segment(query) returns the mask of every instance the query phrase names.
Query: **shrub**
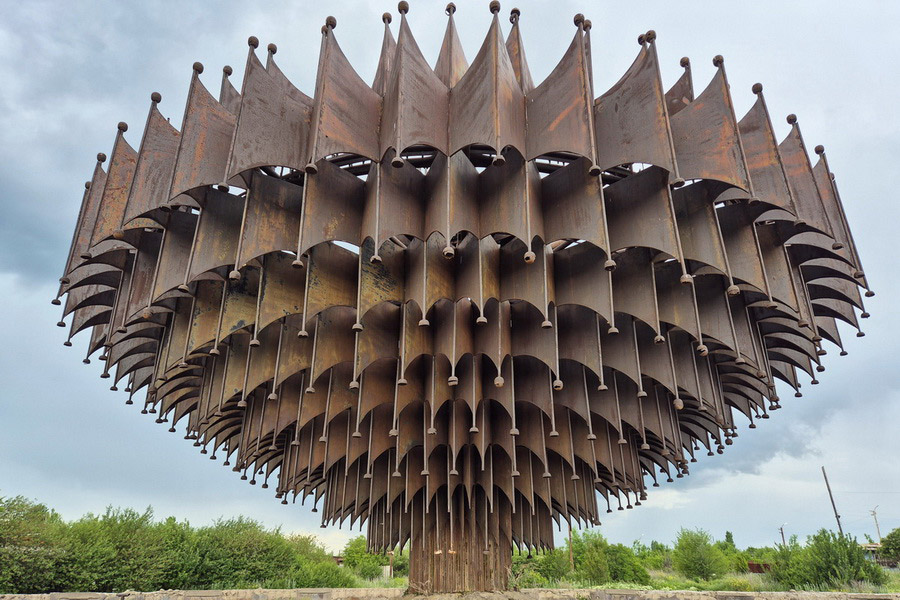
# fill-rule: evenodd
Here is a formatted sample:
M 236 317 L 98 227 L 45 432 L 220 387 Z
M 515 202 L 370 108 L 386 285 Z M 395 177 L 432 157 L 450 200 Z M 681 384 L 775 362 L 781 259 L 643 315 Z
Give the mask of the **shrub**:
M 67 557 L 58 542 L 64 526 L 58 514 L 47 507 L 19 496 L 6 498 L 0 496 L 0 593 L 43 593 L 55 591 L 66 581 L 66 567 Z
M 639 541 L 635 541 L 632 546 L 632 551 L 644 567 L 649 570 L 667 570 L 672 568 L 672 550 L 665 544 L 652 540 L 649 546 L 641 544 Z
M 746 592 L 753 591 L 753 587 L 747 579 L 732 576 L 730 577 L 725 577 L 710 583 L 706 588 L 713 591 L 742 591 Z
M 608 545 L 605 552 L 608 565 L 609 579 L 612 581 L 635 583 L 643 585 L 649 585 L 650 581 L 649 574 L 631 550 L 627 547 L 621 544 Z
M 327 562 L 314 562 L 307 559 L 300 559 L 291 574 L 291 587 L 308 588 L 339 587 L 354 587 L 357 583 L 351 571 L 340 567 L 331 560 Z
M 581 560 L 578 566 L 577 573 L 580 578 L 593 585 L 600 585 L 610 580 L 610 570 L 606 550 L 606 542 L 601 538 L 587 543 Z
M 408 576 L 409 570 L 409 556 L 408 552 L 397 552 L 393 558 L 393 573 L 394 577 L 403 576 Z
M 680 529 L 673 553 L 673 565 L 676 571 L 688 578 L 695 580 L 707 580 L 722 575 L 727 569 L 726 561 L 721 551 L 713 545 L 709 533 L 703 530 L 692 530 Z
M 539 559 L 530 554 L 525 555 L 521 554 L 513 554 L 510 581 L 510 587 L 520 589 L 546 587 L 549 585 L 549 581 L 538 572 L 537 567 Z
M 823 529 L 808 538 L 806 547 L 800 547 L 794 535 L 788 545 L 780 547 L 772 574 L 775 579 L 784 585 L 796 588 L 837 588 L 859 582 L 865 582 L 875 585 L 883 585 L 887 580 L 887 576 L 883 569 L 876 564 L 866 560 L 864 552 L 855 539 L 848 535 L 842 535 Z
M 543 577 L 549 581 L 557 581 L 562 578 L 570 572 L 570 566 L 568 552 L 560 549 L 553 549 L 545 551 L 537 563 L 537 570 Z
M 900 528 L 896 528 L 881 539 L 882 546 L 880 554 L 882 558 L 895 561 L 900 561 Z
M 361 577 L 369 580 L 381 577 L 383 573 L 382 567 L 388 564 L 389 560 L 387 556 L 383 554 L 376 554 L 368 552 L 368 545 L 365 537 L 361 535 L 348 541 L 343 551 L 344 565 L 352 569 Z
M 103 515 L 88 514 L 67 527 L 61 543 L 68 557 L 67 566 L 70 576 L 67 586 L 71 589 L 104 592 L 113 592 L 128 589 L 159 589 L 159 583 L 163 580 L 165 561 L 160 561 L 158 557 L 166 555 L 166 548 L 160 526 L 154 526 L 152 509 L 148 508 L 142 513 L 129 509 L 114 509 L 110 506 Z

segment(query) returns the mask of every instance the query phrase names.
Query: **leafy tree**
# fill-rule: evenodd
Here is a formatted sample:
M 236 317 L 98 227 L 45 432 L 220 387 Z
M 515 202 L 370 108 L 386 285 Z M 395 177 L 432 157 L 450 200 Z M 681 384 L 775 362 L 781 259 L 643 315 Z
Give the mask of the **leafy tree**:
M 846 585 L 855 581 L 866 581 L 878 585 L 886 582 L 886 575 L 880 567 L 866 559 L 864 552 L 855 539 L 848 535 L 842 535 L 823 529 L 808 538 L 807 546 L 799 556 L 801 572 L 808 583 L 815 585 L 825 584 L 832 586 Z
M 889 560 L 900 561 L 900 528 L 896 528 L 882 538 L 881 556 Z
M 724 542 L 725 545 L 731 548 L 736 550 L 737 548 L 734 541 L 733 535 L 731 531 L 726 531 Z
M 645 585 L 649 585 L 651 580 L 649 574 L 634 554 L 631 549 L 621 544 L 614 544 L 606 547 L 605 550 L 609 573 L 609 580 L 616 581 L 634 583 Z
M 549 581 L 558 581 L 567 575 L 570 571 L 568 552 L 558 548 L 556 549 L 548 550 L 544 552 L 537 564 L 537 571 L 542 576 Z
M 715 546 L 721 551 L 726 563 L 726 570 L 730 572 L 741 573 L 748 571 L 747 556 L 744 552 L 738 549 L 734 541 L 732 532 L 726 531 L 724 540 L 715 542 Z
M 153 511 L 149 508 L 141 513 L 131 509 L 114 509 L 109 506 L 103 515 L 88 514 L 67 526 L 62 543 L 68 558 L 69 585 L 71 589 L 87 591 L 112 592 L 128 589 L 157 589 L 162 577 L 162 564 L 158 559 L 164 552 L 163 539 L 157 528 L 153 528 Z
M 290 542 L 277 531 L 266 531 L 258 521 L 240 517 L 235 519 L 219 520 L 209 527 L 200 528 L 197 532 L 197 550 L 199 557 L 198 569 L 194 576 L 196 581 L 206 588 L 217 586 L 223 587 L 242 587 L 251 586 L 265 580 L 280 577 L 292 567 L 295 558 Z
M 577 569 L 577 573 L 581 579 L 594 585 L 599 585 L 610 581 L 610 570 L 606 550 L 606 542 L 601 537 L 600 540 L 593 540 L 587 544 L 582 558 Z
M 528 554 L 514 553 L 512 559 L 510 582 L 510 587 L 515 589 L 548 587 L 549 581 L 540 574 L 537 569 L 539 558 L 534 556 L 529 552 Z
M 676 571 L 688 578 L 696 580 L 708 580 L 723 574 L 727 568 L 727 562 L 721 550 L 712 544 L 712 539 L 708 532 L 700 529 L 694 530 L 680 529 L 673 553 L 673 565 Z
M 352 569 L 363 578 L 368 579 L 374 579 L 380 577 L 383 572 L 382 567 L 388 564 L 389 560 L 387 556 L 382 554 L 373 554 L 368 551 L 368 545 L 365 537 L 360 535 L 348 541 L 343 551 L 344 565 Z
M 363 578 L 368 580 L 377 579 L 383 575 L 383 566 L 379 560 L 373 555 L 367 555 L 356 567 L 356 572 Z
M 252 587 L 263 585 L 323 587 L 356 585 L 357 581 L 351 570 L 338 568 L 328 552 L 311 536 L 284 537 L 278 530 L 267 530 L 255 521 L 242 518 L 218 521 L 207 527 L 195 528 L 188 523 L 171 518 L 155 522 L 151 508 L 141 512 L 128 509 L 108 509 L 101 515 L 89 514 L 69 524 L 45 506 L 23 498 L 0 498 L 0 593 L 31 593 L 61 591 L 90 591 L 113 592 L 126 590 L 185 589 Z M 372 556 L 375 561 L 385 558 Z
M 345 546 L 342 553 L 344 565 L 351 568 L 357 567 L 368 553 L 368 548 L 366 538 L 361 535 L 349 540 Z
M 408 551 L 405 550 L 395 553 L 393 560 L 393 574 L 395 577 L 404 576 L 408 576 L 409 572 L 409 556 Z
M 19 497 L 0 497 L 0 593 L 43 593 L 55 591 L 58 583 L 65 580 L 65 556 L 57 543 L 64 526 L 58 514 L 44 505 Z
M 651 570 L 667 570 L 672 568 L 672 551 L 670 547 L 658 541 L 651 541 L 649 546 L 642 544 L 639 541 L 635 541 L 632 546 L 632 551 L 637 558 L 646 569 Z
M 800 546 L 795 535 L 788 544 L 779 547 L 772 574 L 775 579 L 786 586 L 797 588 L 838 588 L 855 582 L 864 581 L 876 585 L 885 583 L 887 576 L 882 568 L 866 559 L 864 552 L 855 539 L 848 535 L 841 535 L 822 528 L 817 534 L 809 536 L 805 547 Z

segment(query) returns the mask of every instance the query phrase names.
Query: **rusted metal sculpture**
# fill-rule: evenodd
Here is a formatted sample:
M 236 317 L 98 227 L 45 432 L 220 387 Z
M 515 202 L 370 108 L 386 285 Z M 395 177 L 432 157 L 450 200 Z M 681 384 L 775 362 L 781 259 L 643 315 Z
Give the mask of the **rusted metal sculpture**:
M 778 144 L 759 83 L 753 108 L 737 121 L 721 56 L 711 83 L 695 99 L 689 60 L 679 81 L 666 93 L 661 82 L 653 30 L 639 37 L 640 53 L 618 83 L 596 99 L 592 88 L 589 22 L 578 14 L 573 42 L 546 81 L 533 85 L 514 9 L 508 38 L 501 35 L 496 1 L 487 38 L 469 66 L 455 31 L 453 4 L 436 67 L 424 60 L 406 21 L 407 3 L 401 2 L 399 36 L 394 41 L 386 13 L 383 49 L 373 86 L 360 80 L 337 44 L 333 17 L 324 26 L 314 98 L 296 89 L 275 64 L 273 44 L 261 63 L 252 37 L 240 94 L 232 86 L 226 66 L 218 100 L 207 91 L 197 62 L 180 131 L 161 115 L 155 93 L 137 151 L 120 125 L 107 170 L 101 154 L 86 190 L 61 288 L 72 335 L 90 329 L 88 356 L 100 351 L 104 374 L 133 395 L 146 389 L 142 412 L 155 414 L 158 423 L 181 424 L 202 453 L 223 454 L 242 479 L 276 480 L 276 498 L 310 500 L 326 522 L 367 523 L 370 548 L 382 551 L 412 543 L 410 587 L 421 592 L 504 588 L 512 551 L 553 547 L 552 523 L 598 524 L 601 510 L 631 508 L 646 497 L 645 479 L 682 477 L 702 446 L 712 456 L 737 437 L 737 413 L 754 424 L 779 407 L 776 379 L 799 391 L 802 373 L 816 382 L 826 340 L 841 348 L 838 320 L 854 326 L 869 290 L 824 150 L 812 166 L 794 116 L 788 137 Z

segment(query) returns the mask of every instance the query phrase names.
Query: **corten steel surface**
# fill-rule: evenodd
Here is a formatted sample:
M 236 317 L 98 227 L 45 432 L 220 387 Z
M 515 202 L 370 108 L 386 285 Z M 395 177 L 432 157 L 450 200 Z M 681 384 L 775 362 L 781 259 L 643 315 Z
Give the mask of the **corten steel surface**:
M 90 329 L 88 357 L 99 352 L 104 376 L 123 388 L 160 422 L 181 427 L 202 453 L 218 454 L 244 479 L 273 486 L 282 503 L 308 499 L 326 523 L 366 524 L 371 549 L 385 551 L 411 542 L 411 588 L 422 591 L 504 588 L 512 550 L 551 548 L 554 523 L 597 524 L 602 513 L 641 504 L 649 482 L 684 476 L 697 455 L 722 453 L 745 418 L 750 429 L 780 406 L 776 379 L 799 392 L 801 379 L 816 384 L 826 340 L 842 351 L 838 320 L 858 330 L 868 286 L 822 146 L 813 165 L 793 115 L 788 138 L 777 142 L 759 83 L 754 107 L 739 121 L 734 114 L 722 57 L 711 83 L 695 97 L 688 59 L 682 76 L 667 93 L 660 79 L 654 31 L 640 36 L 638 57 L 616 85 L 596 98 L 591 79 L 590 22 L 577 15 L 572 43 L 551 75 L 538 86 L 531 79 L 514 9 L 507 38 L 502 37 L 497 2 L 485 42 L 469 65 L 456 35 L 453 4 L 436 68 L 426 63 L 408 27 L 404 2 L 396 43 L 387 16 L 378 74 L 370 87 L 357 76 L 337 44 L 333 17 L 324 25 L 314 97 L 297 90 L 276 66 L 272 44 L 262 62 L 252 37 L 241 92 L 234 89 L 226 66 L 218 100 L 201 83 L 202 64 L 195 64 L 185 116 L 178 130 L 162 115 L 156 93 L 137 152 L 124 138 L 128 126 L 121 123 L 109 161 L 101 154 L 86 190 L 60 290 L 71 336 Z

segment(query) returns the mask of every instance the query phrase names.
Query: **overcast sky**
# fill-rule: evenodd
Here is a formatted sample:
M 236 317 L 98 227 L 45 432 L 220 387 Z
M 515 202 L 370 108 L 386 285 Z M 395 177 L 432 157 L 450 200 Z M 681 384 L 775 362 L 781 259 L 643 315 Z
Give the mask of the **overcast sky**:
M 233 65 L 235 86 L 240 87 L 249 35 L 278 44 L 277 62 L 299 88 L 313 95 L 321 26 L 329 11 L 337 18 L 336 38 L 364 80 L 373 79 L 383 31 L 380 14 L 397 10 L 392 2 L 316 2 L 29 1 L 1 0 L 0 43 L 6 57 L 0 64 L 0 403 L 0 496 L 23 495 L 45 502 L 69 519 L 113 505 L 142 508 L 152 504 L 158 517 L 173 515 L 201 525 L 222 516 L 248 515 L 286 531 L 316 533 L 328 547 L 339 548 L 349 535 L 346 529 L 320 529 L 308 506 L 281 505 L 269 490 L 249 486 L 218 461 L 212 462 L 189 443 L 125 403 L 125 394 L 109 392 L 96 359 L 90 367 L 81 364 L 87 333 L 76 338 L 74 348 L 64 348 L 65 330 L 55 327 L 60 310 L 50 305 L 67 252 L 85 181 L 89 179 L 97 151 L 110 154 L 117 121 L 131 124 L 126 139 L 137 149 L 152 91 L 162 93 L 161 111 L 179 127 L 194 60 L 205 64 L 204 83 L 217 94 L 222 65 Z M 900 312 L 892 300 L 900 291 L 896 278 L 900 177 L 900 84 L 897 73 L 900 51 L 890 27 L 900 19 L 900 2 L 791 2 L 644 2 L 627 5 L 609 2 L 520 0 L 521 26 L 535 82 L 549 74 L 575 34 L 571 16 L 582 11 L 592 22 L 595 93 L 599 95 L 617 80 L 638 53 L 637 34 L 654 28 L 666 87 L 680 75 L 679 58 L 691 57 L 697 93 L 714 73 L 711 57 L 723 54 L 739 119 L 752 103 L 751 84 L 761 81 L 779 137 L 789 131 L 783 116 L 796 112 L 808 146 L 825 144 L 869 280 L 877 296 L 867 300 L 866 338 L 858 339 L 845 330 L 847 357 L 830 348 L 820 386 L 805 385 L 803 399 L 784 393 L 783 408 L 752 432 L 742 423 L 734 446 L 693 466 L 691 476 L 652 490 L 648 501 L 635 510 L 610 514 L 600 529 L 614 541 L 672 539 L 680 527 L 703 527 L 721 538 L 727 528 L 740 546 L 772 544 L 780 525 L 802 537 L 834 523 L 819 466 L 827 468 L 846 532 L 876 535 L 869 510 L 877 505 L 882 533 L 900 526 Z M 424 55 L 434 64 L 446 22 L 442 2 L 413 1 L 409 19 Z M 469 60 L 475 56 L 490 23 L 487 1 L 458 0 L 457 25 Z M 505 0 L 501 14 L 505 33 L 511 1 Z

